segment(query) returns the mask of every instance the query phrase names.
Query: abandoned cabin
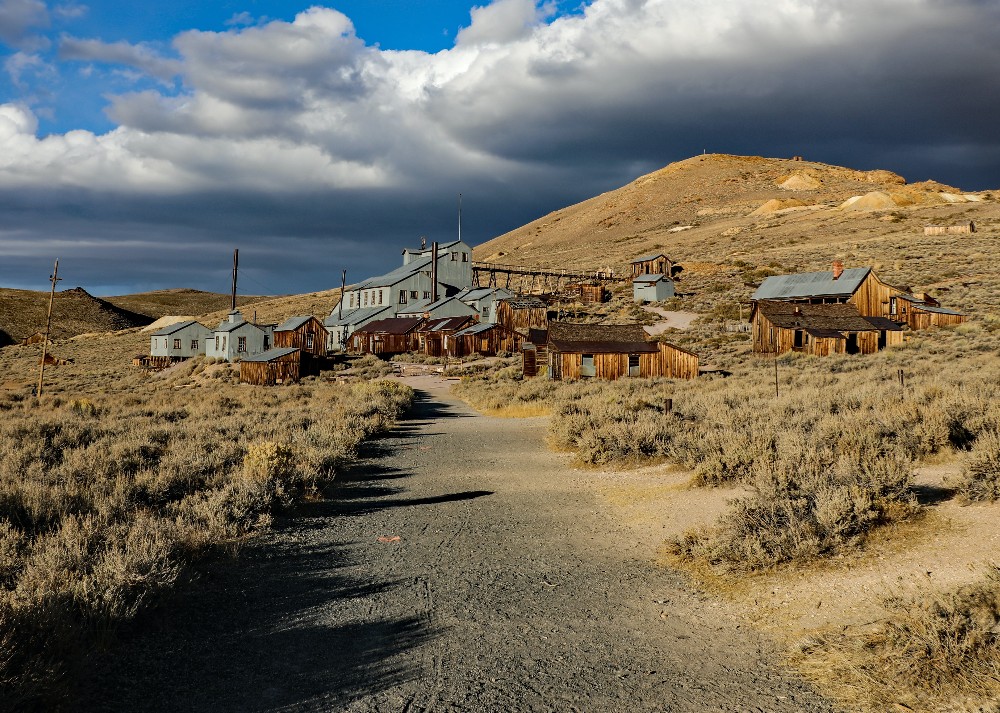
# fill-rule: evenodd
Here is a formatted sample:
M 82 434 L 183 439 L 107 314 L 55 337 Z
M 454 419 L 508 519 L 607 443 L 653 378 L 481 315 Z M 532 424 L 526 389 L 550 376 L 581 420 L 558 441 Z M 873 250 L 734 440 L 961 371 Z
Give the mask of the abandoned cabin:
M 479 314 L 481 322 L 495 322 L 496 304 L 499 300 L 515 297 L 514 293 L 507 289 L 498 287 L 476 287 L 461 291 L 456 297 Z
M 496 323 L 484 322 L 479 322 L 445 337 L 445 350 L 448 356 L 459 358 L 476 354 L 487 356 L 495 356 L 502 352 L 516 353 L 520 348 L 524 338 L 520 333 Z
M 497 301 L 495 321 L 511 330 L 519 332 L 526 337 L 529 329 L 546 329 L 548 324 L 548 307 L 544 302 L 536 297 L 528 296 L 518 296 Z
M 553 322 L 549 324 L 546 344 L 548 353 L 548 371 L 550 378 L 558 380 L 572 380 L 590 378 L 613 380 L 625 377 L 651 378 L 658 377 L 693 379 L 699 375 L 698 356 L 671 344 L 651 342 L 641 324 L 614 325 Z
M 902 326 L 886 318 L 863 316 L 852 303 L 815 304 L 760 300 L 753 305 L 751 316 L 754 353 L 779 354 L 792 351 L 819 356 L 835 354 L 871 354 L 889 346 L 901 344 L 903 340 Z
M 205 354 L 212 331 L 195 320 L 188 320 L 169 325 L 153 333 L 150 337 L 150 357 L 167 357 L 174 360 L 179 360 Z
M 314 355 L 294 347 L 275 347 L 264 352 L 244 358 L 240 363 L 240 382 L 255 385 L 273 385 L 298 382 L 302 377 L 319 374 L 320 362 Z
M 632 282 L 633 288 L 633 298 L 635 302 L 659 302 L 675 296 L 675 284 L 671 278 L 663 274 L 651 273 L 634 278 Z
M 417 350 L 427 356 L 436 357 L 447 356 L 446 343 L 447 337 L 456 333 L 475 323 L 475 317 L 471 315 L 430 319 L 425 320 L 416 328 L 415 332 L 417 339 Z
M 246 321 L 239 310 L 232 310 L 216 328 L 207 342 L 205 353 L 207 357 L 220 358 L 231 362 L 268 351 L 272 344 L 274 325 L 257 325 Z
M 371 322 L 356 330 L 349 338 L 349 350 L 358 353 L 368 353 L 378 355 L 394 355 L 417 350 L 418 340 L 415 330 L 424 320 L 419 317 L 410 317 L 406 318 L 392 317 Z
M 273 330 L 273 341 L 274 347 L 293 347 L 316 356 L 325 356 L 327 352 L 328 338 L 328 331 L 318 319 L 312 315 L 292 316 Z
M 667 256 L 661 253 L 657 253 L 639 257 L 631 261 L 632 279 L 645 275 L 657 274 L 671 277 L 674 264 Z
M 539 366 L 547 367 L 548 361 L 548 329 L 530 329 L 521 346 L 522 362 L 522 372 L 525 377 L 532 377 L 537 375 Z

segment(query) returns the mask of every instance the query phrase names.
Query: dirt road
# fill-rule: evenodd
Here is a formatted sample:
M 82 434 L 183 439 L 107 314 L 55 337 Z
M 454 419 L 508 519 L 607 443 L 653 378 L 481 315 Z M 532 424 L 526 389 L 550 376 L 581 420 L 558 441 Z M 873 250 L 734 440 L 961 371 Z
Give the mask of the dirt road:
M 647 553 L 564 464 L 565 458 L 544 448 L 545 419 L 496 419 L 482 416 L 451 397 L 430 377 L 412 381 L 420 389 L 416 412 L 389 437 L 378 442 L 365 461 L 338 481 L 329 501 L 307 504 L 246 550 L 238 561 L 211 568 L 201 579 L 140 620 L 121 646 L 93 663 L 92 684 L 76 701 L 74 710 L 222 711 L 827 711 L 831 708 L 804 684 L 779 670 L 773 649 L 685 587 L 680 578 L 653 566 Z

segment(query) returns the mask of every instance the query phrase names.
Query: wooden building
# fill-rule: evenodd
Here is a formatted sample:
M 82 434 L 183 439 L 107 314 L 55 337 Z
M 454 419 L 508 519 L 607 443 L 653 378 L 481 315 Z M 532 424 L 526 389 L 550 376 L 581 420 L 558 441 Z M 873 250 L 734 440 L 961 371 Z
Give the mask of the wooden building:
M 906 324 L 913 330 L 939 326 L 950 326 L 960 324 L 967 320 L 967 316 L 941 307 L 937 301 L 926 295 L 902 295 L 890 298 L 890 312 L 889 319 Z
M 292 317 L 276 327 L 273 333 L 273 339 L 274 347 L 293 347 L 316 356 L 326 356 L 327 352 L 329 332 L 319 319 L 310 315 Z
M 633 279 L 633 298 L 635 302 L 658 302 L 674 297 L 676 293 L 674 281 L 667 276 L 660 274 L 648 274 Z
M 521 347 L 522 361 L 522 372 L 525 377 L 535 377 L 540 369 L 545 369 L 548 363 L 548 330 L 531 329 Z
M 446 337 L 445 346 L 446 352 L 449 356 L 462 357 L 477 354 L 485 356 L 494 356 L 503 351 L 514 353 L 520 349 L 525 337 L 517 332 L 496 323 L 482 322 L 474 324 Z
M 548 321 L 548 309 L 546 304 L 538 298 L 529 296 L 520 296 L 501 300 L 496 303 L 495 322 L 521 334 L 527 336 L 529 329 L 547 329 Z
M 416 328 L 417 344 L 417 350 L 427 356 L 440 357 L 447 355 L 446 342 L 448 337 L 475 323 L 475 318 L 471 316 L 457 316 L 426 320 Z
M 369 353 L 379 355 L 391 355 L 414 351 L 418 350 L 418 340 L 415 330 L 424 321 L 418 317 L 400 318 L 396 317 L 377 320 L 366 325 L 355 331 L 349 338 L 350 351 L 357 353 Z
M 298 382 L 302 377 L 319 374 L 319 360 L 313 355 L 294 347 L 276 347 L 265 352 L 247 357 L 240 362 L 240 383 L 259 385 L 272 385 Z
M 971 234 L 976 232 L 976 226 L 974 222 L 970 222 L 957 225 L 941 226 L 924 226 L 924 235 L 944 235 Z
M 907 324 L 916 329 L 932 325 L 931 319 L 913 319 L 903 318 L 901 298 L 908 304 L 920 301 L 906 289 L 887 284 L 877 277 L 870 267 L 844 269 L 843 263 L 835 261 L 831 271 L 812 272 L 769 277 L 762 283 L 751 298 L 754 302 L 765 300 L 804 304 L 852 304 L 863 317 L 880 317 Z M 938 310 L 945 322 L 955 316 L 964 321 L 964 316 L 947 310 Z M 939 304 L 925 296 L 924 301 L 929 307 L 940 308 Z
M 650 341 L 642 325 L 601 325 L 554 322 L 549 325 L 547 342 L 549 378 L 571 380 L 585 378 L 596 378 L 610 380 L 627 377 L 653 378 L 659 377 L 692 379 L 698 377 L 699 365 L 697 355 L 669 344 Z
M 653 254 L 639 257 L 631 261 L 632 277 L 635 278 L 643 275 L 658 274 L 671 277 L 674 264 L 667 256 L 661 253 Z
M 871 354 L 889 346 L 901 344 L 903 339 L 902 327 L 888 318 L 863 316 L 854 305 L 849 303 L 807 304 L 763 300 L 754 304 L 751 315 L 753 351 L 762 354 L 778 354 L 793 351 L 819 356 L 834 354 Z
M 567 284 L 561 294 L 566 297 L 584 304 L 601 304 L 610 300 L 610 292 L 604 284 L 597 282 L 578 282 Z

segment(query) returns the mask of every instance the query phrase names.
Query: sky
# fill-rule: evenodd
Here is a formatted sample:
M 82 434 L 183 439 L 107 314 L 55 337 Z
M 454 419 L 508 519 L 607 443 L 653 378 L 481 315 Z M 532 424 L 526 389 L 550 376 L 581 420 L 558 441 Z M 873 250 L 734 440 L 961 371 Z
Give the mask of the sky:
M 618 187 L 645 173 L 702 151 L 806 158 L 861 169 L 886 168 L 914 181 L 932 178 L 968 190 L 1000 188 L 1000 41 L 1000 3 L 995 0 L 485 0 L 329 0 L 326 5 L 258 0 L 119 4 L 104 0 L 0 0 L 0 286 L 44 290 L 55 257 L 66 287 L 79 285 L 98 295 L 185 286 L 227 292 L 232 248 L 240 248 L 241 284 L 246 293 L 309 292 L 337 286 L 343 268 L 352 282 L 395 267 L 403 247 L 455 237 L 458 193 L 463 195 L 463 238 L 476 245 L 556 209 Z

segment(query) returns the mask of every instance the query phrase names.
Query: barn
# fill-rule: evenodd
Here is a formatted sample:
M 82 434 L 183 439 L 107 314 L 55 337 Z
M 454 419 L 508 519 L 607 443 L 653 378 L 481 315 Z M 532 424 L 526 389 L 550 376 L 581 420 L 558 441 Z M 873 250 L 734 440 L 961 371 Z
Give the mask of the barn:
M 486 322 L 480 322 L 467 327 L 447 337 L 445 343 L 448 356 L 461 357 L 477 354 L 485 356 L 496 356 L 499 352 L 504 351 L 513 353 L 519 350 L 524 338 L 521 334 L 498 324 Z
M 458 316 L 435 319 L 428 319 L 418 326 L 416 330 L 417 340 L 417 349 L 426 356 L 441 357 L 446 355 L 446 341 L 448 337 L 476 322 L 473 316 Z
M 328 331 L 318 318 L 309 315 L 291 317 L 274 329 L 273 337 L 274 347 L 293 347 L 316 356 L 323 356 L 327 355 Z
M 903 340 L 902 327 L 887 318 L 862 316 L 854 305 L 846 303 L 818 304 L 801 304 L 767 300 L 756 302 L 751 313 L 753 348 L 755 353 L 776 354 L 793 351 L 819 356 L 834 354 L 870 354 L 890 346 L 901 344 Z
M 413 317 L 403 318 L 393 317 L 374 321 L 362 327 L 354 332 L 349 339 L 350 351 L 358 353 L 369 353 L 379 355 L 394 355 L 417 350 L 418 340 L 415 330 L 423 322 L 423 318 Z
M 554 379 L 572 380 L 586 378 L 613 380 L 625 377 L 638 377 L 643 378 L 660 377 L 692 379 L 698 377 L 699 365 L 697 355 L 670 344 L 651 342 L 641 324 L 613 325 L 554 322 L 549 325 L 547 341 L 549 376 Z
M 272 385 L 298 382 L 301 377 L 318 374 L 318 364 L 311 355 L 293 347 L 276 347 L 262 353 L 246 357 L 240 363 L 240 382 L 255 385 Z
M 501 300 L 496 303 L 496 311 L 495 322 L 526 336 L 529 329 L 547 329 L 548 321 L 548 309 L 545 303 L 536 297 L 526 296 L 519 296 Z

